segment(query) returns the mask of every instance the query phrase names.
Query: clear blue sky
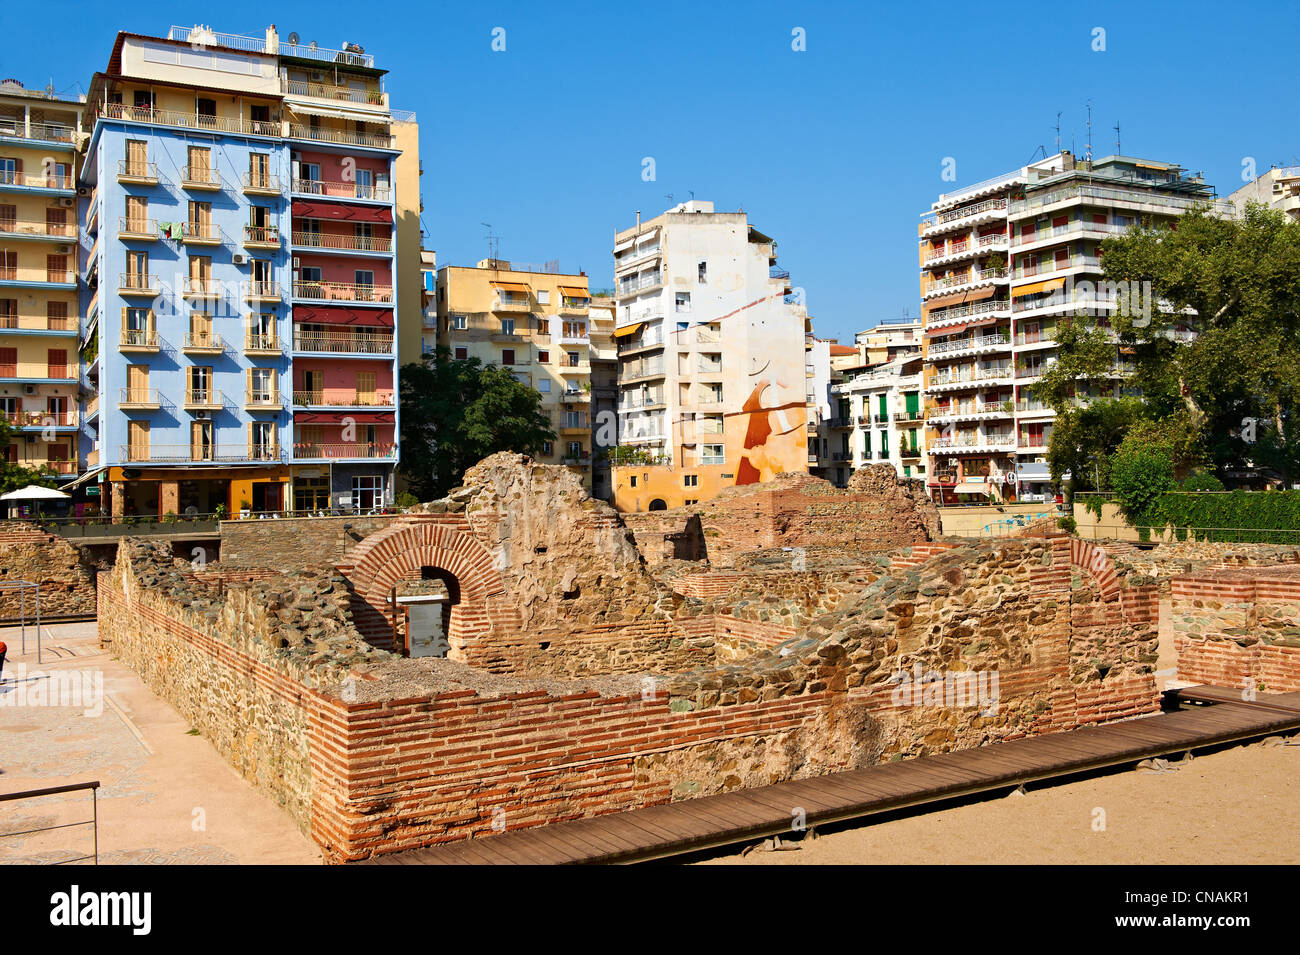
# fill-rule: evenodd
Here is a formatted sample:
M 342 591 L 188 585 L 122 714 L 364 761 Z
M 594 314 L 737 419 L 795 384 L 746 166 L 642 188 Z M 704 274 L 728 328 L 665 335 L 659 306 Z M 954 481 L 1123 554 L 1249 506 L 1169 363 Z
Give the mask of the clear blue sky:
M 1243 159 L 1253 157 L 1261 171 L 1300 155 L 1293 96 L 1300 14 L 1294 4 L 1151 3 L 995 4 L 892 3 L 878 10 L 851 4 L 567 3 L 278 3 L 167 4 L 168 12 L 135 12 L 128 6 L 99 4 L 42 18 L 30 3 L 0 10 L 0 75 L 74 92 L 105 66 L 116 29 L 160 34 L 172 23 L 204 22 L 224 33 L 260 32 L 269 23 L 326 47 L 357 41 L 387 70 L 392 104 L 420 114 L 426 241 L 442 264 L 470 264 L 487 254 L 486 221 L 500 237 L 500 257 L 529 263 L 558 259 L 565 270 L 586 269 L 594 287 L 611 285 L 613 232 L 690 196 L 713 200 L 721 211 L 743 207 L 758 228 L 778 239 L 781 263 L 805 292 L 820 335 L 849 340 L 854 332 L 919 308 L 915 223 L 938 193 L 1007 171 L 1054 147 L 1056 113 L 1061 110 L 1062 146 L 1084 152 L 1086 102 L 1093 102 L 1095 156 L 1113 152 L 1118 120 L 1125 154 L 1183 163 L 1227 194 L 1240 183 Z M 956 159 L 956 183 L 941 181 L 944 157 Z M 791 50 L 793 28 L 806 30 L 806 52 Z M 657 180 L 642 181 L 642 159 L 655 158 Z M 494 27 L 505 28 L 506 52 L 491 50 Z M 1105 52 L 1092 51 L 1096 27 L 1105 29 Z

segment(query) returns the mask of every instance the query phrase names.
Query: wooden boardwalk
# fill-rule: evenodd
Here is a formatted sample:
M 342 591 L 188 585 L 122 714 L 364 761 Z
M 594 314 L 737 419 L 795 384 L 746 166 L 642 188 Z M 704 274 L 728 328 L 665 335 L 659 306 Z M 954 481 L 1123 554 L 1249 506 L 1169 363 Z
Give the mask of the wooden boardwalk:
M 728 793 L 450 843 L 444 846 L 387 855 L 368 860 L 373 864 L 608 864 L 646 861 L 789 833 L 796 811 L 802 809 L 807 826 L 822 825 L 1023 784 L 1300 728 L 1300 694 L 1260 694 L 1255 701 L 1242 701 L 1239 688 L 1193 687 L 1174 692 L 1180 700 L 1211 704 L 1142 719 L 1029 738 Z

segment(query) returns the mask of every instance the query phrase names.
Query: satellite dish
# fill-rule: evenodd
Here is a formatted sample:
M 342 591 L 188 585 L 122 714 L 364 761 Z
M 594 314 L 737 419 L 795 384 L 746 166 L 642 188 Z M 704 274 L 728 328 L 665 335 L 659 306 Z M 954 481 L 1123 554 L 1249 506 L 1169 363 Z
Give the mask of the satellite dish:
M 287 40 L 290 45 L 298 45 L 300 41 L 300 36 L 296 32 L 292 32 L 288 35 Z
M 308 45 L 308 49 L 313 52 L 317 51 L 318 47 L 317 42 L 313 40 Z

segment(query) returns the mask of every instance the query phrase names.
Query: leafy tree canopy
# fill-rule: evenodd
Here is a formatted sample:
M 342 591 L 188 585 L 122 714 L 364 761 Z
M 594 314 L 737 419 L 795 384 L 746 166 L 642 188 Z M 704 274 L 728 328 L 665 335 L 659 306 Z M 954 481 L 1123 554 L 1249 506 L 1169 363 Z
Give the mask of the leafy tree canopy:
M 506 368 L 483 364 L 478 358 L 454 359 L 447 347 L 439 346 L 429 362 L 405 365 L 401 372 L 401 411 L 402 471 L 420 500 L 436 499 L 460 484 L 464 471 L 486 456 L 503 450 L 538 455 L 544 442 L 556 440 L 549 417 L 541 409 L 541 394 L 517 380 Z

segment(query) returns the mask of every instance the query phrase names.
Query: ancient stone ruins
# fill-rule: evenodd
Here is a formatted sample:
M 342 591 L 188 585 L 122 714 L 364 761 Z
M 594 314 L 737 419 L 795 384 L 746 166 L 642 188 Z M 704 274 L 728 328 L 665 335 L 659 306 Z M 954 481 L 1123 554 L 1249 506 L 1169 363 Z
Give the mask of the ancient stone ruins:
M 869 467 L 845 492 L 807 476 L 789 475 L 686 510 L 622 516 L 586 495 L 570 471 L 499 453 L 475 466 L 452 495 L 396 517 L 232 522 L 222 527 L 221 560 L 198 568 L 160 544 L 127 539 L 97 585 L 101 638 L 195 726 L 235 768 L 281 803 L 336 862 L 520 828 L 1141 715 L 1159 709 L 1156 676 L 1162 603 L 1182 679 L 1300 690 L 1300 562 L 1294 549 L 1200 544 L 1104 548 L 1060 534 L 985 541 L 940 538 L 938 514 L 918 487 L 897 481 L 888 466 Z

